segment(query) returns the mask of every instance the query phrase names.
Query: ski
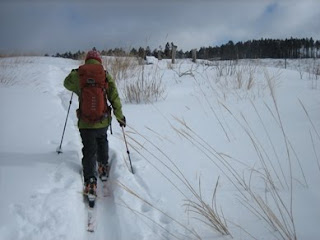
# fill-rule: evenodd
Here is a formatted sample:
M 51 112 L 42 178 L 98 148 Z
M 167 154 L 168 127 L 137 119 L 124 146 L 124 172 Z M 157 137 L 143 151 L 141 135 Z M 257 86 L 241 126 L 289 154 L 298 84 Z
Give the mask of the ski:
M 94 208 L 95 205 L 96 195 L 92 194 L 87 194 L 88 202 L 88 204 L 90 208 Z
M 96 187 L 96 180 L 92 178 L 88 181 L 90 181 L 89 189 L 88 189 L 84 189 L 87 188 L 85 185 L 83 192 L 83 193 L 87 207 L 88 211 L 87 222 L 87 231 L 90 232 L 94 232 L 95 228 L 96 216 L 96 212 L 94 207 L 97 196 Z
M 109 181 L 102 181 L 102 189 L 103 197 L 107 197 L 111 196 L 111 192 L 109 186 Z
M 88 216 L 87 231 L 89 232 L 93 232 L 95 231 L 96 217 L 96 212 L 95 208 L 88 207 Z
M 88 201 L 87 210 L 88 208 L 88 214 L 87 231 L 93 233 L 95 232 L 96 225 L 97 221 L 96 216 L 98 209 L 97 211 L 97 206 L 95 206 L 96 203 L 94 202 L 101 198 L 101 196 L 106 197 L 112 196 L 111 195 L 111 190 L 110 192 L 108 181 L 98 181 L 98 189 L 100 189 L 97 194 L 98 194 L 92 202 Z M 86 196 L 87 198 L 89 197 L 87 196 Z M 100 188 L 99 186 L 100 184 Z
M 84 192 L 85 201 L 87 205 L 87 212 L 88 210 L 87 219 L 87 231 L 89 232 L 93 232 L 95 231 L 96 217 L 96 212 L 95 203 L 97 196 L 92 194 L 85 194 Z
M 107 174 L 104 176 L 100 177 L 100 179 L 102 183 L 102 191 L 103 197 L 107 197 L 111 195 L 111 190 L 110 192 L 108 181 L 109 183 L 108 178 L 109 180 L 110 171 L 112 164 L 112 160 L 113 159 L 109 160 L 109 165 L 107 170 Z
M 93 193 L 94 192 L 90 192 L 86 194 L 84 193 L 87 203 L 88 214 L 87 221 L 87 231 L 92 233 L 95 231 L 96 225 L 96 214 L 97 210 L 95 206 L 96 201 L 99 197 L 104 196 L 102 197 L 107 197 L 111 195 L 111 191 L 110 191 L 108 182 L 111 165 L 112 161 L 110 161 L 108 170 L 106 176 L 104 176 L 98 181 L 98 185 L 97 192 Z M 99 192 L 98 189 L 102 189 Z

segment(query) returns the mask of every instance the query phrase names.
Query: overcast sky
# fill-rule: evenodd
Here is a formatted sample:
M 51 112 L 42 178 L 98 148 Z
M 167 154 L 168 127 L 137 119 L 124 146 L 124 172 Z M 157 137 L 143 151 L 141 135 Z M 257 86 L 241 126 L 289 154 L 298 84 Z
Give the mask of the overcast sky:
M 53 54 L 59 52 L 82 50 L 86 51 L 94 46 L 99 50 L 118 47 L 129 49 L 140 46 L 144 47 L 149 46 L 153 49 L 165 46 L 166 42 L 173 42 L 184 51 L 205 46 L 214 46 L 226 43 L 230 40 L 235 42 L 264 38 L 279 38 L 283 39 L 293 37 L 301 38 L 312 37 L 316 40 L 320 40 L 320 0 L 85 0 L 0 0 L 0 52 L 33 52 Z

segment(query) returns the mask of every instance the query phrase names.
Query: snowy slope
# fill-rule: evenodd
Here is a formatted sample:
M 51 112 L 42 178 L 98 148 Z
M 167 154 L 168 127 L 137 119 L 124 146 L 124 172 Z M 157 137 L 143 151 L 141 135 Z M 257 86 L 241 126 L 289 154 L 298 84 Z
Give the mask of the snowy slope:
M 0 100 L 1 104 L 0 145 L 0 188 L 1 192 L 0 217 L 0 239 L 107 239 L 232 239 L 277 239 L 283 239 L 262 217 L 252 213 L 245 202 L 254 204 L 251 196 L 244 201 L 247 192 L 237 184 L 233 174 L 229 170 L 235 170 L 252 189 L 273 208 L 277 209 L 271 197 L 270 187 L 264 179 L 266 175 L 262 160 L 265 160 L 279 195 L 294 217 L 294 228 L 298 239 L 318 239 L 320 231 L 317 225 L 320 219 L 320 191 L 317 185 L 320 179 L 319 157 L 320 93 L 314 79 L 310 80 L 307 73 L 302 80 L 298 71 L 294 69 L 286 70 L 274 64 L 271 60 L 264 63 L 267 67 L 256 64 L 239 63 L 235 68 L 218 63 L 210 64 L 194 64 L 186 60 L 171 66 L 164 60 L 147 66 L 145 71 L 152 71 L 156 68 L 166 88 L 166 98 L 153 104 L 124 104 L 123 110 L 128 122 L 126 130 L 130 152 L 135 174 L 130 174 L 127 155 L 121 130 L 115 120 L 113 124 L 113 135 L 109 133 L 110 152 L 114 161 L 108 185 L 111 195 L 97 198 L 97 223 L 95 233 L 86 232 L 87 208 L 82 197 L 81 160 L 81 142 L 76 125 L 75 110 L 78 104 L 74 96 L 62 148 L 64 153 L 59 155 L 54 151 L 59 145 L 71 94 L 62 87 L 63 80 L 72 68 L 77 67 L 80 62 L 64 59 L 36 57 L 0 58 Z M 230 235 L 224 236 L 210 228 L 184 204 L 195 198 L 185 183 L 186 179 L 198 192 L 200 180 L 202 198 L 209 204 L 218 178 L 216 201 L 219 215 L 225 217 Z M 275 104 L 268 87 L 267 78 L 274 87 Z M 119 79 L 119 87 L 121 94 L 126 81 L 134 79 Z M 248 79 L 254 79 L 254 85 L 247 90 Z M 288 230 L 293 226 L 286 219 Z M 280 110 L 277 116 L 276 106 Z

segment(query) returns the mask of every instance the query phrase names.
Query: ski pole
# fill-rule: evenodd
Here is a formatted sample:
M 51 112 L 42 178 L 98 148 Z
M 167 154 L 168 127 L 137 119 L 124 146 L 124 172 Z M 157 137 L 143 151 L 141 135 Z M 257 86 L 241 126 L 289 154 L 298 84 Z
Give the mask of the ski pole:
M 109 112 L 110 118 L 111 118 L 110 125 L 110 131 L 111 135 L 113 135 L 112 126 L 112 116 L 111 116 L 112 114 L 112 105 L 110 105 L 108 106 Z
M 110 131 L 111 135 L 113 135 L 112 126 L 112 121 L 110 124 Z
M 63 140 L 66 127 L 67 122 L 70 109 L 72 103 L 73 93 L 74 92 L 72 92 L 70 100 L 67 114 L 65 123 L 63 131 L 61 140 L 60 145 L 57 149 L 58 150 L 56 150 L 58 154 L 62 153 L 62 144 Z
M 130 156 L 130 152 L 129 151 L 128 146 L 125 135 L 124 128 L 122 125 L 122 130 L 123 134 L 126 147 L 128 156 L 130 162 L 131 170 L 132 174 L 134 174 L 131 160 Z

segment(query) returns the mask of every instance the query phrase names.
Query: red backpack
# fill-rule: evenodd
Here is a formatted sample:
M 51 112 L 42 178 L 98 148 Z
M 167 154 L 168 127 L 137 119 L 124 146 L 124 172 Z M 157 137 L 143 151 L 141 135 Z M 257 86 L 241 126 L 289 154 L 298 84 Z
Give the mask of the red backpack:
M 108 108 L 106 92 L 108 87 L 108 84 L 106 80 L 106 72 L 101 64 L 85 64 L 80 66 L 78 71 L 80 79 L 80 91 L 79 102 L 78 117 L 82 120 L 90 124 L 93 124 L 99 122 L 108 117 Z

